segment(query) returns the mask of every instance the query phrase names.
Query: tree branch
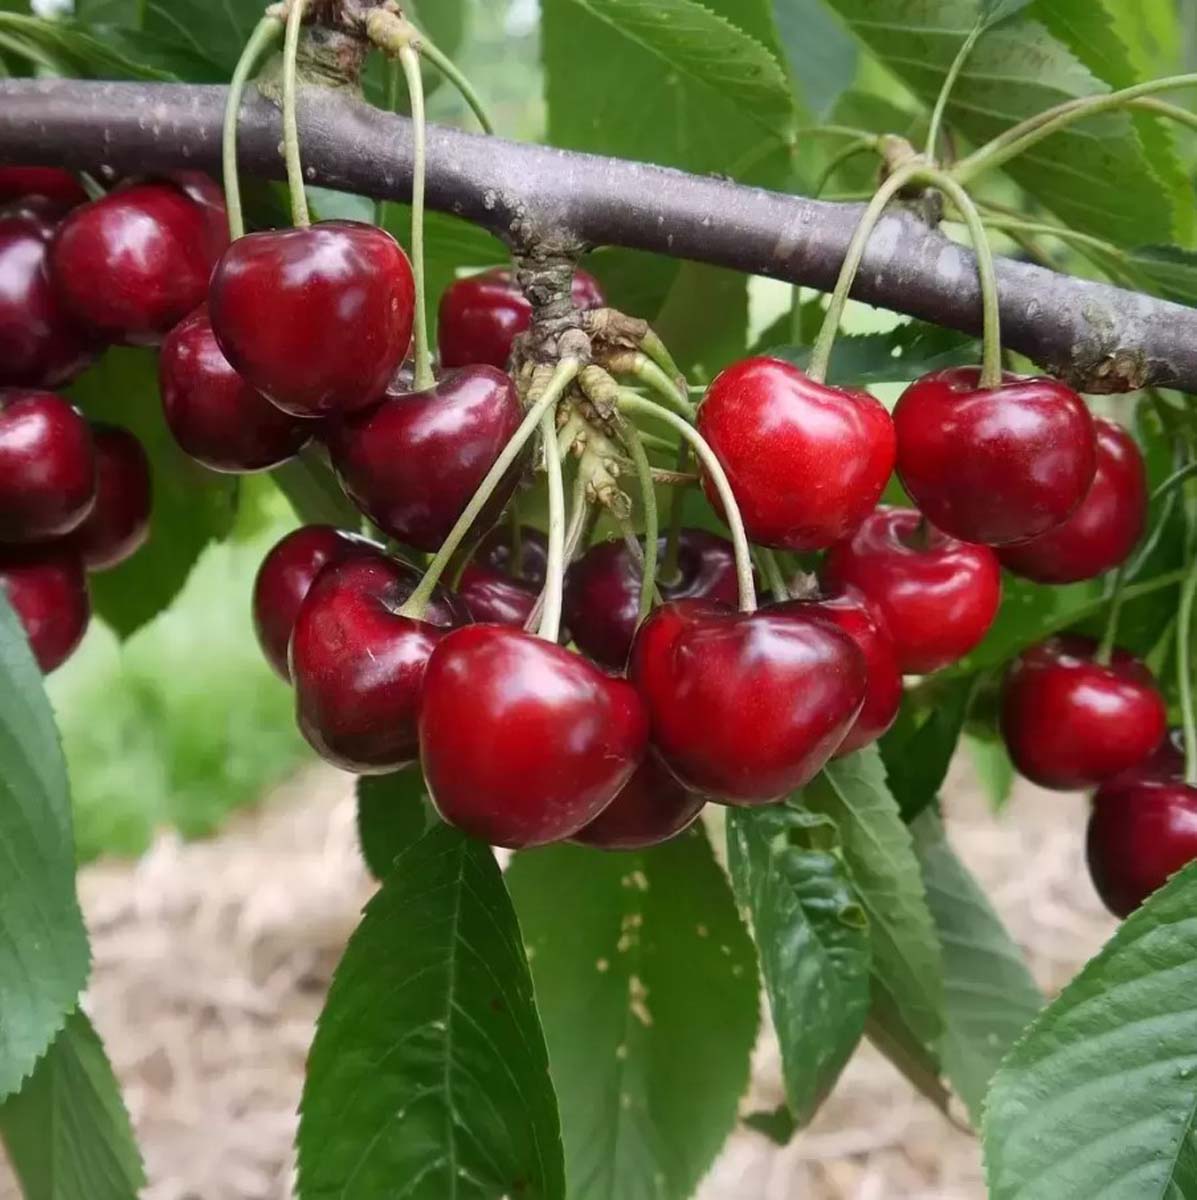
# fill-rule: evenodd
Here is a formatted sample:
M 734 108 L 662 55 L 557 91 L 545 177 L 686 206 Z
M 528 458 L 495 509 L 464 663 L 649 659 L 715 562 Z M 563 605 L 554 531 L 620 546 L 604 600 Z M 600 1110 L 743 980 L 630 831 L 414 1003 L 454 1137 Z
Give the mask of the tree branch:
M 519 250 L 547 237 L 557 244 L 618 245 L 704 262 L 829 290 L 833 285 L 861 207 L 802 199 L 650 165 L 517 143 L 432 126 L 429 130 L 427 205 L 484 226 Z M 59 164 L 112 175 L 185 167 L 218 172 L 224 87 L 53 81 L 0 81 L 0 161 Z M 1122 391 L 1153 384 L 1197 393 L 1197 310 L 1006 259 L 998 262 L 1004 342 L 1088 392 Z M 904 211 L 885 216 L 871 239 L 853 296 L 942 325 L 974 333 L 981 327 L 981 301 L 973 255 Z M 375 197 L 406 199 L 410 189 L 412 146 L 410 124 L 343 93 L 310 89 L 301 98 L 299 117 L 305 164 L 312 182 Z M 284 177 L 280 114 L 270 102 L 256 96 L 246 101 L 239 148 L 243 171 L 276 179 Z

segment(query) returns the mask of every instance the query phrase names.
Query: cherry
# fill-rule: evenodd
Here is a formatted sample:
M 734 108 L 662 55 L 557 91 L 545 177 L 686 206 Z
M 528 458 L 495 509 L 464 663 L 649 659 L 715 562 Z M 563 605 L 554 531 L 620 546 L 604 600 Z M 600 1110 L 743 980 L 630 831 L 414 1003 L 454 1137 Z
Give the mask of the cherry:
M 683 787 L 654 754 L 650 753 L 615 798 L 598 817 L 572 837 L 572 841 L 593 847 L 612 850 L 633 850 L 663 843 L 687 829 L 698 817 L 705 803 L 704 797 Z
M 255 233 L 239 239 L 228 248 L 212 275 L 209 302 L 212 325 L 221 350 L 242 376 L 283 410 L 299 417 L 321 416 L 366 407 L 380 399 L 408 353 L 414 313 L 414 282 L 409 259 L 391 235 L 368 224 L 331 220 L 306 228 Z
M 454 281 L 445 289 L 439 305 L 438 342 L 441 363 L 445 368 L 484 364 L 503 369 L 507 367 L 515 337 L 531 327 L 532 307 L 517 285 L 512 270 L 497 268 Z M 601 307 L 606 301 L 597 280 L 585 271 L 577 270 L 573 278 L 571 293 L 574 306 L 583 309 Z
M 457 588 L 458 593 L 469 609 L 474 621 L 481 623 L 486 622 L 523 628 L 530 618 L 536 606 L 540 589 L 487 566 L 472 562 L 463 570 Z
M 980 643 L 997 613 L 1001 597 L 1000 566 L 994 553 L 988 547 L 963 543 L 926 524 L 915 510 L 883 506 L 869 516 L 851 539 L 832 547 L 821 571 L 824 583 L 834 590 L 848 585 L 857 587 L 877 609 L 894 644 L 900 669 L 905 674 L 928 674 L 960 659 Z
M 87 193 L 77 178 L 69 172 L 56 168 L 29 166 L 2 166 L 0 170 L 0 203 L 24 199 L 31 196 L 41 197 L 51 202 L 62 211 L 84 203 L 88 200 Z
M 43 673 L 49 674 L 68 659 L 82 639 L 90 619 L 90 604 L 83 565 L 78 555 L 67 546 L 42 545 L 26 547 L 0 547 L 0 586 L 25 629 L 34 655 Z
M 619 793 L 644 756 L 649 728 L 644 706 L 633 687 L 622 679 L 610 677 L 581 656 L 535 636 L 498 625 L 472 625 L 446 636 L 432 653 L 425 678 L 419 728 L 421 762 L 433 801 L 443 818 L 469 834 L 495 845 L 521 849 L 570 837 L 594 820 Z
M 578 648 L 602 664 L 621 671 L 625 665 L 639 619 L 641 569 L 623 540 L 600 542 L 569 568 L 566 581 L 564 616 Z M 683 529 L 680 534 L 677 577 L 671 580 L 660 579 L 659 590 L 665 599 L 708 599 L 734 607 L 739 596 L 733 547 L 729 541 L 700 529 Z M 667 539 L 660 538 L 659 554 L 664 557 Z
M 455 596 L 439 590 L 420 621 L 400 615 L 398 611 L 420 580 L 420 570 L 376 551 L 365 551 L 324 567 L 299 608 L 291 638 L 290 665 L 296 696 L 297 718 L 301 732 L 322 757 L 343 769 L 365 774 L 393 771 L 415 760 L 421 689 L 430 654 L 451 627 L 470 621 L 468 612 Z
M 547 565 L 547 538 L 541 530 L 531 526 L 520 525 L 519 550 L 514 565 L 512 561 L 512 536 L 510 528 L 498 526 L 487 533 L 480 543 L 473 560 L 477 564 L 488 567 L 533 585 L 538 591 L 546 583 Z
M 1167 708 L 1148 669 L 1130 654 L 1116 649 L 1108 666 L 1095 661 L 1096 642 L 1076 635 L 1059 635 L 1024 651 L 1010 666 L 1002 691 L 1001 729 L 1009 754 L 1020 773 L 1041 786 L 1058 790 L 1080 790 L 1095 786 L 1146 761 L 1155 752 L 1167 731 Z
M 182 450 L 212 470 L 233 473 L 244 473 L 274 468 L 297 454 L 310 441 L 316 424 L 282 412 L 237 373 L 219 349 L 205 304 L 178 324 L 164 341 L 159 362 L 160 389 L 166 422 Z
M 82 325 L 107 339 L 137 345 L 153 345 L 205 299 L 212 269 L 228 237 L 215 237 L 211 206 L 194 198 L 194 188 L 166 181 L 128 185 L 71 212 L 64 220 L 50 249 L 50 270 L 57 289 L 66 307 Z
M 1141 454 L 1133 439 L 1122 427 L 1110 421 L 1096 420 L 1097 467 L 1093 482 L 1080 506 L 1059 526 L 1031 541 L 999 549 L 1000 562 L 1013 573 L 1040 583 L 1063 584 L 1096 578 L 1126 560 L 1140 539 L 1145 525 L 1148 503 L 1145 468 Z
M 407 394 L 391 393 L 377 406 L 332 425 L 326 437 L 332 463 L 347 494 L 376 526 L 400 541 L 428 552 L 438 549 L 524 417 L 524 411 L 511 378 L 488 365 L 449 372 L 431 389 Z M 477 528 L 486 529 L 496 520 L 517 485 L 523 464 L 519 459 L 480 514 Z
M 88 571 L 101 571 L 113 568 L 130 558 L 146 541 L 149 535 L 152 504 L 152 485 L 150 464 L 140 441 L 131 432 L 115 426 L 97 425 L 92 430 L 96 460 L 96 497 L 93 509 L 70 537 L 70 544 L 81 556 Z
M 0 542 L 28 542 L 65 535 L 78 526 L 93 508 L 96 492 L 96 463 L 92 437 L 85 419 L 65 400 L 51 392 L 12 390 L 0 391 Z
M 893 423 L 884 407 L 866 392 L 840 389 L 815 382 L 790 363 L 767 357 L 752 357 L 732 365 L 715 378 L 698 409 L 697 424 L 726 472 L 750 538 L 759 544 L 801 551 L 822 549 L 850 535 L 877 503 L 893 469 L 895 450 Z M 722 505 L 710 479 L 703 480 L 708 499 L 722 516 Z
M 953 536 L 971 542 L 999 545 L 1034 539 L 1061 524 L 1079 506 L 1095 477 L 1096 447 L 1093 420 L 1081 397 L 1061 382 L 1046 377 L 1024 378 L 1005 372 L 999 387 L 981 388 L 979 367 L 954 367 L 930 373 L 910 384 L 893 410 L 898 446 L 897 469 L 905 489 L 930 522 Z
M 49 247 L 57 224 L 44 205 L 29 203 L 0 210 L 0 386 L 57 387 L 69 381 L 92 361 L 93 349 L 85 335 L 60 303 L 47 271 Z
M 855 640 L 814 607 L 796 601 L 750 614 L 737 613 L 708 601 L 672 601 L 654 610 L 637 631 L 630 658 L 629 676 L 644 698 L 650 713 L 654 745 L 674 774 L 685 786 L 727 803 L 748 805 L 774 802 L 810 781 L 840 745 L 862 709 L 868 682 L 867 663 Z

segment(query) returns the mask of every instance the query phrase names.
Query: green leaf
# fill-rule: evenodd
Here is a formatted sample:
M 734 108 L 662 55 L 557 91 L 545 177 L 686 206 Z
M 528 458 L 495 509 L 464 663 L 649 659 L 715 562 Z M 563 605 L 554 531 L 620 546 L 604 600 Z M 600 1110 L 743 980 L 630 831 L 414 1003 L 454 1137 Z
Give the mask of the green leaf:
M 980 1127 L 983 1102 L 991 1079 L 1006 1053 L 1043 1006 L 1044 1000 L 1028 969 L 1024 957 L 993 910 L 979 884 L 950 847 L 939 816 L 928 810 L 911 826 L 928 898 L 943 950 L 947 1023 L 942 1048 L 944 1069 L 953 1086 L 967 1106 L 975 1126 Z
M 984 1135 L 987 1176 L 992 1200 L 1059 1200 L 1063 1197 L 1125 1197 L 1137 1200 L 1178 1200 L 1197 1194 L 1197 867 L 1191 863 L 1134 913 L 1017 1043 L 996 1074 L 987 1100 Z
M 749 910 L 781 1054 L 792 1125 L 805 1125 L 834 1085 L 862 1037 L 870 1001 L 869 977 L 871 954 L 868 919 L 848 880 L 834 824 L 799 807 L 778 806 L 760 809 L 730 809 L 727 820 L 729 866 L 739 903 Z
M 1144 279 L 1152 290 L 1162 297 L 1191 306 L 1197 306 L 1197 253 L 1174 245 L 1147 245 L 1133 248 L 1125 252 L 1125 261 L 1133 272 Z
M 517 855 L 507 874 L 528 947 L 562 1111 L 570 1200 L 681 1200 L 689 1197 L 735 1123 L 738 1100 L 748 1080 L 749 1058 L 758 1024 L 757 970 L 751 942 L 700 824 L 667 844 L 641 852 L 606 854 L 568 844 Z
M 724 366 L 746 353 L 748 332 L 748 277 L 741 273 L 695 263 L 682 263 L 661 310 L 652 325 L 669 347 L 681 370 L 698 382 L 712 379 Z
M 798 1128 L 797 1123 L 788 1105 L 784 1104 L 773 1110 L 756 1112 L 746 1115 L 743 1119 L 742 1124 L 768 1138 L 777 1145 L 784 1146 L 791 1141 Z
M 62 1027 L 86 981 L 89 969 L 88 941 L 75 892 L 75 868 L 69 790 L 58 735 L 39 672 L 20 624 L 0 587 L 0 843 L 7 866 L 0 873 L 0 1098 L 16 1091 Z
M 209 62 L 227 78 L 235 65 L 254 28 L 263 15 L 264 7 L 258 0 L 191 0 L 142 0 L 143 12 L 142 28 L 146 33 L 188 48 Z
M 299 1200 L 367 1200 L 400 1194 L 409 1200 L 517 1196 L 535 1200 L 564 1200 L 562 1155 L 557 1112 L 528 969 L 514 912 L 490 848 L 439 825 L 402 853 L 351 938 L 335 974 L 309 1058 L 298 1137 Z
M 431 805 L 418 765 L 389 775 L 359 777 L 357 781 L 357 825 L 363 856 L 372 874 L 382 882 L 390 874 L 396 859 L 440 821 Z
M 71 1016 L 20 1093 L 0 1104 L 0 1133 L 27 1200 L 135 1200 L 146 1182 L 141 1160 L 115 1078 L 100 1041 L 86 1016 L 78 1011 Z
M 1009 18 L 1028 7 L 1032 0 L 981 0 L 980 7 L 980 20 L 985 25 L 991 26 Z
M 321 456 L 309 449 L 296 458 L 274 469 L 271 473 L 271 477 L 290 505 L 297 518 L 304 524 L 327 524 L 355 531 L 360 530 L 362 523 L 361 513 L 347 497 L 331 468 Z
M 779 34 L 794 86 L 815 118 L 825 117 L 856 78 L 858 51 L 856 43 L 830 14 L 822 0 L 772 0 Z
M 69 67 L 73 74 L 101 78 L 141 80 L 156 82 L 177 82 L 178 78 L 172 71 L 163 69 L 127 52 L 122 52 L 121 39 L 94 34 L 85 26 L 67 19 L 46 19 L 0 14 L 0 33 L 9 33 L 52 56 L 58 61 Z
M 973 766 L 982 785 L 991 808 L 996 812 L 1000 812 L 1008 802 L 1015 780 L 1015 772 L 1012 762 L 1001 738 L 996 736 L 981 737 L 966 735 L 964 740 Z
M 155 354 L 147 350 L 113 348 L 74 384 L 70 393 L 89 418 L 123 426 L 138 436 L 151 461 L 154 496 L 150 538 L 145 547 L 117 569 L 91 577 L 94 610 L 122 637 L 127 637 L 165 609 L 181 590 L 202 550 L 211 542 L 223 539 L 232 528 L 236 509 L 237 484 L 235 477 L 212 473 L 181 452 L 166 425 L 159 397 Z
M 886 784 L 880 753 L 872 747 L 830 763 L 821 775 L 801 793 L 804 805 L 831 818 L 839 829 L 849 873 L 870 923 L 873 954 L 874 990 L 885 994 L 894 1009 L 921 1043 L 934 1052 L 944 1029 L 943 969 L 939 948 L 909 830 Z
M 937 1056 L 920 1040 L 894 1006 L 891 995 L 876 989 L 866 1026 L 866 1036 L 922 1095 L 946 1115 L 950 1112 L 950 1095 L 943 1083 Z

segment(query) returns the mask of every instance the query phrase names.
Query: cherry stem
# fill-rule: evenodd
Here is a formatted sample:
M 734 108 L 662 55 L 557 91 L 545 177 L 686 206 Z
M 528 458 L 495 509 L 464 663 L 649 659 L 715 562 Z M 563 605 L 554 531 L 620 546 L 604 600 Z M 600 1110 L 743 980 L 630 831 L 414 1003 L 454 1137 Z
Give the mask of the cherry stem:
M 672 409 L 688 421 L 693 421 L 695 410 L 689 399 L 688 390 L 684 391 L 675 383 L 675 378 L 644 352 L 618 356 L 611 365 L 615 373 L 631 375 L 645 385 Z
M 306 0 L 290 0 L 290 6 L 287 13 L 283 61 L 283 124 L 286 170 L 294 225 L 301 228 L 309 227 L 311 222 L 304 182 L 297 121 L 297 65 L 298 45 Z
M 540 638 L 556 643 L 559 639 L 562 613 L 565 566 L 566 521 L 562 464 L 556 436 L 556 414 L 552 408 L 545 408 L 540 423 L 548 488 L 548 515 L 546 581 L 543 591 L 543 611 L 537 634 Z
M 623 441 L 630 453 L 637 473 L 644 512 L 644 555 L 639 606 L 639 617 L 643 620 L 651 609 L 656 586 L 659 549 L 659 517 L 652 468 L 638 431 L 634 425 L 625 422 L 619 430 Z
M 1171 120 L 1180 124 L 1184 125 L 1193 130 L 1197 130 L 1197 114 L 1181 107 L 1153 97 L 1140 97 L 1130 102 L 1127 107 Z
M 1102 637 L 1095 654 L 1095 661 L 1104 666 L 1108 666 L 1111 662 L 1116 642 L 1119 620 L 1124 599 L 1126 585 L 1129 574 L 1127 563 L 1122 563 L 1116 572 L 1110 598 L 1110 607 Z
M 680 487 L 672 493 L 670 500 L 669 523 L 665 553 L 658 573 L 661 580 L 667 583 L 675 582 L 679 575 L 680 537 L 684 519 L 685 497 L 685 489 Z M 682 441 L 678 447 L 676 468 L 678 474 L 684 473 L 689 464 L 690 452 L 688 442 Z
M 421 618 L 445 569 L 496 489 L 518 457 L 546 414 L 550 412 L 576 377 L 580 366 L 576 359 L 566 358 L 559 363 L 543 391 L 527 411 L 521 423 L 490 469 L 432 560 L 419 584 L 399 611 L 401 615 L 415 619 Z
M 946 75 L 937 98 L 930 120 L 926 144 L 925 154 L 928 161 L 936 162 L 939 137 L 948 101 L 956 83 L 974 47 L 986 27 L 984 21 L 978 21 L 961 46 Z
M 656 365 L 660 367 L 671 380 L 676 381 L 679 391 L 685 390 L 685 378 L 665 343 L 650 326 L 640 340 L 640 348 Z M 688 403 L 688 393 L 686 397 Z
M 1194 707 L 1192 680 L 1191 639 L 1194 599 L 1197 594 L 1197 561 L 1196 559 L 1185 577 L 1179 604 L 1177 638 L 1178 680 L 1179 697 L 1183 718 L 1186 769 L 1185 780 L 1189 786 L 1197 786 L 1197 712 Z
M 424 224 L 426 161 L 426 121 L 423 84 L 418 53 L 409 43 L 399 48 L 398 57 L 405 76 L 410 99 L 413 131 L 413 160 L 411 245 L 415 295 L 414 352 L 415 361 L 414 390 L 418 392 L 429 389 L 435 385 L 428 334 L 424 242 Z
M 756 547 L 755 553 L 762 576 L 767 583 L 769 590 L 777 601 L 784 601 L 790 598 L 789 590 L 777 556 L 772 550 L 762 547 Z
M 689 444 L 718 492 L 730 530 L 735 551 L 741 611 L 752 612 L 757 608 L 751 553 L 739 508 L 733 491 L 721 464 L 706 440 L 685 420 L 661 405 L 621 387 L 619 391 L 619 404 L 622 411 L 650 416 L 672 426 Z
M 399 63 L 393 59 L 388 59 L 386 63 L 386 86 L 384 103 L 386 112 L 394 113 L 398 106 L 401 71 Z M 384 196 L 375 200 L 374 216 L 375 224 L 381 228 L 386 228 L 389 208 L 389 202 Z
M 225 112 L 222 139 L 222 164 L 227 213 L 231 240 L 236 240 L 245 234 L 245 227 L 238 166 L 237 149 L 239 114 L 245 90 L 252 72 L 265 52 L 282 34 L 284 26 L 276 17 L 268 16 L 262 19 L 253 30 L 236 65 L 230 82 Z
M 585 534 L 590 505 L 587 495 L 587 479 L 584 471 L 580 470 L 576 473 L 572 495 L 569 522 L 566 532 L 563 558 L 566 571 L 576 556 L 578 548 Z M 534 632 L 539 625 L 544 608 L 545 589 L 542 588 L 524 626 L 526 632 Z
M 421 32 L 419 39 L 418 48 L 422 56 L 429 60 L 457 90 L 472 111 L 485 133 L 494 134 L 494 125 L 477 93 L 468 79 L 447 55 L 446 55 Z

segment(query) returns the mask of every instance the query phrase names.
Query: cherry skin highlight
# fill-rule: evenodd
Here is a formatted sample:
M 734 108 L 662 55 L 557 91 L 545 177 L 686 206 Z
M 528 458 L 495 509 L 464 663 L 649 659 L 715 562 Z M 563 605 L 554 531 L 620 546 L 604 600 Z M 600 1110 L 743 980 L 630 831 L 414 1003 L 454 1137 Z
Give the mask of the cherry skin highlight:
M 523 628 L 534 612 L 539 595 L 539 589 L 529 584 L 511 577 L 491 567 L 472 562 L 465 567 L 457 586 L 457 592 L 468 608 L 475 622 L 497 624 Z
M 963 543 L 924 523 L 916 510 L 882 506 L 867 518 L 851 539 L 832 547 L 822 567 L 822 580 L 831 589 L 856 586 L 877 610 L 891 638 L 902 674 L 927 674 L 956 662 L 980 644 L 996 615 L 1001 599 L 1000 565 L 989 547 Z
M 87 570 L 95 572 L 111 569 L 128 560 L 149 539 L 152 504 L 152 485 L 150 464 L 140 441 L 130 431 L 114 426 L 97 424 L 92 430 L 96 461 L 96 502 L 82 523 L 69 537 L 70 545 L 79 553 Z
M 1044 584 L 1065 584 L 1095 578 L 1120 565 L 1129 557 L 1142 535 L 1146 523 L 1148 500 L 1145 465 L 1132 436 L 1112 421 L 1096 420 L 1097 462 L 1095 478 L 1080 506 L 1060 525 L 1035 540 L 1001 548 L 998 553 L 1003 566 L 1015 574 Z
M 1 166 L 0 171 L 0 203 L 23 200 L 29 197 L 39 197 L 52 202 L 59 211 L 65 211 L 88 201 L 88 196 L 78 179 L 72 173 L 56 168 L 29 166 Z
M 1146 762 L 1158 748 L 1167 731 L 1167 708 L 1148 669 L 1130 654 L 1116 649 L 1109 666 L 1095 662 L 1096 642 L 1076 635 L 1060 635 L 1028 649 L 1011 664 L 1002 691 L 1001 732 L 1015 766 L 1022 775 L 1043 787 L 1066 791 L 1088 789 Z
M 404 360 L 410 344 L 414 312 L 414 283 L 410 262 L 398 244 L 386 231 L 358 222 L 328 221 L 307 228 L 255 233 L 239 239 L 228 248 L 213 272 L 209 296 L 210 319 L 220 348 L 239 375 L 284 411 L 301 418 L 351 412 L 379 401 Z
M 725 471 L 741 511 L 749 538 L 758 544 L 799 551 L 819 550 L 851 535 L 877 503 L 893 469 L 895 452 L 894 425 L 884 407 L 868 393 L 835 388 L 814 382 L 795 366 L 777 359 L 756 356 L 734 364 L 715 378 L 698 409 L 697 424 Z M 710 479 L 703 480 L 708 499 L 722 516 L 722 504 Z
M 522 849 L 570 837 L 592 821 L 619 795 L 646 752 L 648 725 L 644 706 L 631 684 L 609 676 L 582 657 L 536 636 L 498 625 L 472 625 L 454 632 L 440 641 L 427 665 L 419 723 L 420 756 L 433 802 L 444 819 L 470 835 L 496 845 Z
M 83 564 L 77 554 L 67 547 L 44 545 L 27 547 L 0 547 L 0 587 L 21 622 L 39 666 L 44 675 L 54 671 L 68 659 L 82 640 L 90 619 L 90 603 Z
M 660 844 L 680 834 L 694 823 L 704 806 L 705 798 L 683 786 L 651 752 L 614 799 L 595 820 L 573 835 L 571 841 L 596 848 L 612 850 L 634 850 Z
M 1081 503 L 1095 478 L 1096 445 L 1093 419 L 1080 396 L 1059 381 L 1044 377 L 1024 378 L 1005 372 L 999 387 L 980 388 L 980 367 L 958 367 L 932 372 L 908 386 L 893 412 L 898 446 L 897 471 L 906 490 L 929 521 L 944 532 L 968 542 L 1003 545 L 1039 537 L 1064 522 Z

